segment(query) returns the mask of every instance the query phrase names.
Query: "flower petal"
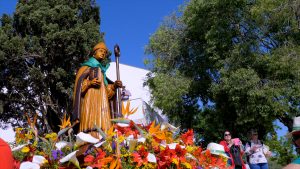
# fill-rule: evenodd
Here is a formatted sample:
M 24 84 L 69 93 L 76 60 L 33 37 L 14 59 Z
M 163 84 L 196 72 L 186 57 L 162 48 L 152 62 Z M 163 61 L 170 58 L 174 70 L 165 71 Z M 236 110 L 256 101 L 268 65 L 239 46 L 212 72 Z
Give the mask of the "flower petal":
M 73 152 L 64 157 L 65 158 L 60 159 L 60 163 L 63 163 L 69 161 L 73 163 L 74 165 L 78 167 L 79 165 L 79 163 L 76 157 L 76 154 L 78 150 L 77 150 Z
M 95 144 L 95 143 L 99 142 L 99 139 L 94 138 L 94 137 L 89 134 L 88 134 L 81 132 L 77 134 L 76 139 L 76 143 L 77 145 L 81 145 L 87 142 L 87 143 L 91 143 Z
M 98 148 L 99 147 L 107 141 L 103 141 L 101 142 L 94 145 L 94 146 Z
M 55 145 L 55 147 L 59 150 L 60 150 L 67 146 L 72 146 L 72 144 L 68 142 L 64 141 L 59 141 L 61 142 L 57 142 Z
M 155 155 L 151 153 L 148 153 L 147 159 L 148 161 L 153 163 L 157 163 Z
M 32 162 L 40 165 L 46 162 L 46 158 L 45 158 L 42 156 L 38 155 L 34 155 L 32 161 Z
M 141 137 L 136 140 L 139 142 L 143 143 L 147 140 L 145 139 L 147 138 Z
M 22 162 L 20 166 L 20 169 L 40 169 L 40 168 L 39 164 L 33 163 L 34 162 L 25 161 L 27 162 Z

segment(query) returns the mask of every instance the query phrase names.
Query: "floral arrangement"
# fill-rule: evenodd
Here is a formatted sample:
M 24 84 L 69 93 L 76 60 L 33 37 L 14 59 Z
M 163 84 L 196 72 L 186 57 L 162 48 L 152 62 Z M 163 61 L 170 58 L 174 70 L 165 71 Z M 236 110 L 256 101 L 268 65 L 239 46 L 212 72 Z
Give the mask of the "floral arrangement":
M 34 127 L 36 120 L 29 121 L 30 128 L 16 128 L 16 141 L 13 150 L 14 157 L 21 169 L 30 168 L 51 168 L 55 169 L 72 168 L 86 168 L 86 169 L 99 168 L 120 169 L 118 168 L 129 169 L 139 168 L 150 169 L 154 168 L 163 169 L 169 168 L 186 169 L 205 169 L 216 168 L 225 169 L 227 159 L 221 156 L 212 155 L 209 150 L 203 151 L 202 148 L 194 144 L 194 135 L 193 130 L 189 130 L 183 134 L 179 134 L 179 129 L 167 123 L 157 124 L 154 122 L 148 125 L 137 124 L 130 120 L 125 118 L 121 119 L 112 119 L 113 125 L 105 134 L 99 127 L 97 129 L 102 138 L 95 138 L 87 133 L 83 133 L 73 134 L 72 129 L 72 125 L 69 118 L 64 117 L 62 121 L 61 130 L 57 133 L 48 133 L 43 136 L 39 136 L 35 127 Z M 123 108 L 123 116 L 127 118 L 129 114 L 133 114 L 137 109 L 129 111 L 129 106 Z

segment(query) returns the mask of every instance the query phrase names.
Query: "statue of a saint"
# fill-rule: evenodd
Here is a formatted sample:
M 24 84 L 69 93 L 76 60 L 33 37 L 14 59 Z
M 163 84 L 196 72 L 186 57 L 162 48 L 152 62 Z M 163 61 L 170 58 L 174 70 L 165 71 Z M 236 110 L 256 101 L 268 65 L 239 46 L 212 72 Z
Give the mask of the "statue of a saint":
M 95 125 L 101 128 L 105 133 L 111 126 L 111 116 L 110 105 L 109 100 L 115 95 L 116 89 L 122 87 L 122 82 L 120 81 L 111 82 L 106 76 L 106 71 L 109 67 L 109 63 L 105 65 L 101 62 L 106 59 L 108 50 L 103 42 L 99 42 L 93 49 L 93 56 L 87 61 L 83 63 L 81 68 L 77 71 L 76 77 L 73 100 L 73 106 L 74 108 L 72 116 L 73 120 L 79 120 L 79 131 L 90 133 L 93 137 L 99 138 L 99 134 L 95 129 Z

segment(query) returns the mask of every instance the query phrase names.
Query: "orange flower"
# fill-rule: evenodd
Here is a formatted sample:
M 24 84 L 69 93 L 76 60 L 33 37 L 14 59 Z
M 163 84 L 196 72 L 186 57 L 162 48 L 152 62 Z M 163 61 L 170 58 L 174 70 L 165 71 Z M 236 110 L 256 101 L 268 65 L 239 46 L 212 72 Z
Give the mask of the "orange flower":
M 97 156 L 95 157 L 91 155 L 87 155 L 84 159 L 84 161 L 86 165 L 90 165 L 92 167 L 103 168 L 101 167 L 106 168 L 108 167 L 106 167 L 111 161 L 112 163 L 113 159 L 112 157 L 105 157 L 106 155 L 106 153 L 99 148 L 98 150 L 97 148 Z
M 59 125 L 60 129 L 63 129 L 68 127 L 71 126 L 70 117 L 68 117 L 67 119 L 66 114 L 64 114 L 64 118 L 62 119 L 61 120 L 61 125 Z
M 201 154 L 200 158 L 198 158 L 199 162 L 203 168 L 210 168 L 214 167 L 223 168 L 225 169 L 227 164 L 227 162 L 223 157 L 212 154 L 211 154 L 209 150 L 206 150 L 205 153 Z
M 187 145 L 192 145 L 193 144 L 193 140 L 194 136 L 193 130 L 188 130 L 187 132 L 181 135 L 181 138 L 183 142 Z
M 134 109 L 130 109 L 132 110 L 128 109 L 130 108 L 130 101 L 127 101 L 126 107 L 125 109 L 124 102 L 122 102 L 122 114 L 124 117 L 128 117 L 130 115 L 134 114 L 138 109 L 138 107 Z
M 165 132 L 160 130 L 160 125 L 155 126 L 155 121 L 153 121 L 150 126 L 150 127 L 148 131 L 150 135 L 152 135 L 157 142 L 161 142 L 161 140 L 166 140 L 166 136 Z

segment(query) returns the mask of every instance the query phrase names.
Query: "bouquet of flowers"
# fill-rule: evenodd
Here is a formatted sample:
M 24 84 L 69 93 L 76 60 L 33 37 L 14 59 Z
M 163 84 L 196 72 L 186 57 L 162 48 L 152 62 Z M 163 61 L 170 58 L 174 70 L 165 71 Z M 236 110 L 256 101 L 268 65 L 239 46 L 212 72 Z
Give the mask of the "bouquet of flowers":
M 35 120 L 31 121 L 29 120 L 31 124 L 29 128 L 16 128 L 16 137 L 15 148 L 13 148 L 14 159 L 20 164 L 20 168 L 51 168 L 55 169 L 70 168 L 86 168 L 86 169 L 99 168 L 120 169 L 118 168 L 129 169 L 139 168 L 150 169 L 155 168 L 164 169 L 168 168 L 189 169 L 193 169 L 226 168 L 226 163 L 227 159 L 221 156 L 212 155 L 209 150 L 203 152 L 201 147 L 194 145 L 194 136 L 193 129 L 181 134 L 178 129 L 168 123 L 157 124 L 153 122 L 147 125 L 136 124 L 132 120 L 125 118 L 112 120 L 113 125 L 105 134 L 99 127 L 97 129 L 102 138 L 95 138 L 88 133 L 81 132 L 77 134 L 72 133 L 72 128 L 75 124 L 70 124 L 70 118 L 63 117 L 61 129 L 58 133 L 48 133 L 43 136 L 39 136 L 34 126 Z M 128 117 L 128 114 L 133 114 L 136 110 L 129 111 L 125 108 L 123 112 L 124 117 Z

